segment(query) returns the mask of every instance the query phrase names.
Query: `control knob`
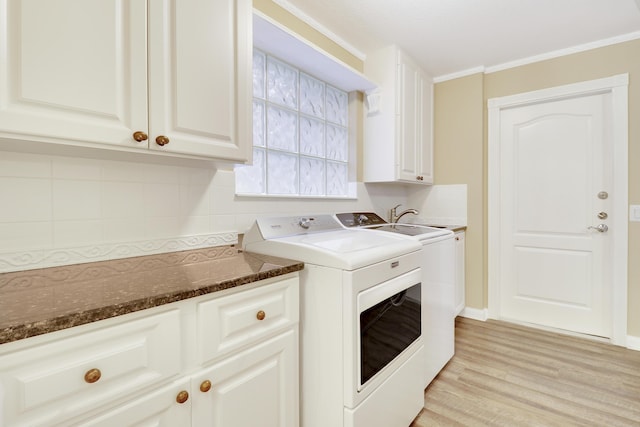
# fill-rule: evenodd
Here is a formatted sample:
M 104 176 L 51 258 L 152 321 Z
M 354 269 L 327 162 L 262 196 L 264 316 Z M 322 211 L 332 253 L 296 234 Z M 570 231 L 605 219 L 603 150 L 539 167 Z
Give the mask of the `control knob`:
M 357 221 L 358 225 L 365 225 L 366 223 L 369 219 L 366 215 L 362 214 L 361 214 L 357 217 Z
M 309 229 L 311 222 L 310 218 L 306 218 L 304 217 L 299 220 L 299 224 L 302 228 L 307 229 Z

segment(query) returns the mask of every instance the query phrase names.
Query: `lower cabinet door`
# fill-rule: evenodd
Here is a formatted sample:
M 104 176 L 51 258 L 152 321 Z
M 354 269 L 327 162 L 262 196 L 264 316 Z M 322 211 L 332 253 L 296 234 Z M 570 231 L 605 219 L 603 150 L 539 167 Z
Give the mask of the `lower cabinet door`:
M 60 425 L 68 426 L 101 427 L 157 426 L 162 427 L 186 427 L 191 426 L 191 400 L 189 390 L 190 383 L 188 378 L 184 378 L 146 394 L 142 397 L 120 406 L 113 410 L 91 416 L 78 422 L 66 422 Z
M 298 426 L 299 411 L 298 406 L 298 347 L 296 330 L 292 329 L 284 333 L 245 350 L 232 355 L 193 376 L 191 385 L 193 394 L 192 405 L 193 426 L 212 427 L 243 427 L 250 426 L 273 427 L 293 427 Z

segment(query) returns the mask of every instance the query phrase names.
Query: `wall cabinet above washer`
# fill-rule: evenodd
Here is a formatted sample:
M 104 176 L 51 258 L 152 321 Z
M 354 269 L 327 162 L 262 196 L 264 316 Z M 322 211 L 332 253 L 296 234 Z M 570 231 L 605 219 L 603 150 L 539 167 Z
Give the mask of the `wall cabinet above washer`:
M 33 141 L 125 151 L 146 152 L 183 157 L 212 158 L 243 162 L 251 158 L 251 2 L 247 0 L 172 0 L 160 2 L 146 0 L 85 2 L 80 0 L 33 0 L 0 1 L 0 65 L 0 138 L 18 141 Z
M 396 182 L 426 184 L 433 184 L 433 80 L 412 59 L 394 45 L 366 56 L 365 75 L 378 83 L 378 90 L 368 95 L 364 123 L 364 182 Z

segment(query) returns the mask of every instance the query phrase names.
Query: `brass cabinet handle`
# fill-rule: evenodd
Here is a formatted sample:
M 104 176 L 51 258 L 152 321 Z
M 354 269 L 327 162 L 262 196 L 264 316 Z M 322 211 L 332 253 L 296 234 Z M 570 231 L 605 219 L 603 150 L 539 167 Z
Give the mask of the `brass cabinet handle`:
M 181 404 L 185 403 L 188 399 L 189 397 L 189 393 L 185 390 L 183 390 L 179 392 L 176 397 L 176 402 L 180 404 Z
M 211 381 L 207 380 L 206 380 L 202 382 L 200 386 L 200 391 L 204 393 L 210 391 L 212 385 Z
M 148 135 L 145 133 L 141 131 L 137 131 L 133 133 L 133 137 L 135 141 L 140 142 L 145 141 L 148 139 Z
M 266 315 L 266 313 L 262 310 L 261 310 L 257 312 L 256 317 L 260 321 L 265 319 Z
M 169 143 L 170 141 L 168 137 L 161 135 L 157 137 L 156 138 L 155 140 L 158 145 L 163 146 Z
M 101 372 L 98 368 L 94 368 L 89 370 L 85 373 L 84 379 L 85 381 L 86 382 L 91 384 L 97 382 L 101 377 Z

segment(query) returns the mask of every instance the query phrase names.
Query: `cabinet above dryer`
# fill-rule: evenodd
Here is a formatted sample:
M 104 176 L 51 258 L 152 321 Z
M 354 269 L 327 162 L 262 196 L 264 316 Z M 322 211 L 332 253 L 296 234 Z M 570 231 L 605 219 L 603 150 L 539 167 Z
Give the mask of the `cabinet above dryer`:
M 364 121 L 364 182 L 393 182 L 427 184 L 433 184 L 433 79 L 423 71 L 415 61 L 394 45 L 368 55 L 365 64 L 365 75 L 378 83 L 378 90 L 368 95 Z

